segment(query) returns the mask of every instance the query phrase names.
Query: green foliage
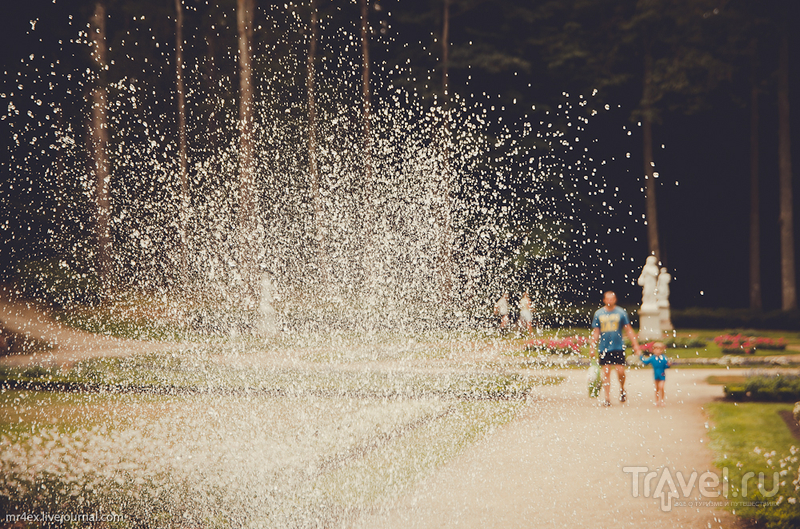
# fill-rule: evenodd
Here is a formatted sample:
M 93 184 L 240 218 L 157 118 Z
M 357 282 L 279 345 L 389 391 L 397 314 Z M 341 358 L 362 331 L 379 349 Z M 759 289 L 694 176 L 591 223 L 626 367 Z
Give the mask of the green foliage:
M 90 272 L 82 272 L 74 269 L 64 260 L 57 257 L 43 260 L 25 262 L 18 267 L 18 274 L 21 290 L 26 296 L 63 306 L 78 303 L 94 303 L 100 299 L 100 287 L 96 275 Z
M 63 311 L 56 313 L 56 319 L 60 322 L 73 328 L 92 333 L 113 336 L 119 338 L 142 340 L 175 341 L 187 338 L 187 329 L 183 326 L 173 322 L 164 322 L 144 315 L 128 316 L 121 314 L 112 314 L 99 310 L 77 310 Z
M 763 329 L 800 330 L 800 311 L 781 311 L 759 312 L 746 309 L 711 308 L 688 308 L 686 309 L 673 309 L 671 313 L 673 324 L 678 328 L 696 328 L 719 329 L 744 328 Z
M 721 59 L 713 40 L 707 35 L 714 21 L 710 16 L 718 5 L 714 2 L 685 0 L 673 1 L 657 0 L 648 2 L 597 0 L 583 0 L 579 2 L 548 2 L 550 10 L 548 18 L 555 17 L 561 24 L 549 23 L 537 39 L 550 68 L 562 72 L 571 80 L 583 81 L 585 87 L 596 88 L 622 87 L 640 89 L 643 79 L 643 65 L 646 56 L 653 66 L 648 81 L 652 91 L 648 101 L 642 101 L 632 116 L 639 117 L 646 113 L 651 120 L 657 121 L 658 114 L 663 110 L 693 112 L 708 102 L 704 100 L 718 84 L 730 75 L 730 65 Z

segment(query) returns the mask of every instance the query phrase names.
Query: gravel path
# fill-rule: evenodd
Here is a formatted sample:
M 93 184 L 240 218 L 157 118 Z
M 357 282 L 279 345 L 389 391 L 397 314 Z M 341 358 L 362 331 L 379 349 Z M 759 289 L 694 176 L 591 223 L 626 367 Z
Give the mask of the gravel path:
M 644 370 L 628 372 L 629 403 L 603 408 L 586 396 L 586 371 L 564 370 L 565 383 L 540 389 L 540 398 L 531 401 L 518 419 L 468 449 L 396 503 L 362 517 L 354 526 L 360 528 L 430 528 L 453 527 L 464 528 L 601 527 L 696 528 L 740 526 L 736 517 L 718 507 L 692 507 L 677 505 L 677 501 L 695 501 L 699 490 L 695 486 L 689 498 L 676 499 L 669 510 L 662 510 L 657 498 L 632 495 L 632 472 L 623 472 L 623 467 L 641 466 L 660 472 L 652 484 L 654 489 L 665 466 L 677 480 L 677 470 L 687 477 L 691 471 L 715 471 L 706 433 L 705 403 L 722 396 L 722 388 L 704 383 L 708 375 L 730 373 L 724 370 L 680 370 L 670 371 L 667 381 L 667 407 L 657 408 L 652 405 L 652 372 Z M 722 498 L 699 498 L 704 501 L 717 501 Z M 616 391 L 616 377 L 611 390 Z

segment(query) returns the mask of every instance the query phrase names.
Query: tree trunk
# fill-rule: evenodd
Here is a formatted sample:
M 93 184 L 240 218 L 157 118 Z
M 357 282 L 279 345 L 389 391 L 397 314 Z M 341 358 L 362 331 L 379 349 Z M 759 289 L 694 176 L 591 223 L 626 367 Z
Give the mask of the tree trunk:
M 107 152 L 108 141 L 106 72 L 108 64 L 106 40 L 106 10 L 103 2 L 97 2 L 91 22 L 91 28 L 93 50 L 92 55 L 98 74 L 98 83 L 92 91 L 92 102 L 91 123 L 92 143 L 91 148 L 96 184 L 96 212 L 95 225 L 98 244 L 97 263 L 97 273 L 102 295 L 107 294 L 111 277 L 111 255 L 110 216 L 110 173 Z
M 175 0 L 176 18 L 176 89 L 178 101 L 178 132 L 181 193 L 180 199 L 179 222 L 181 265 L 181 273 L 184 277 L 187 272 L 187 229 L 189 208 L 188 163 L 186 129 L 185 94 L 183 71 L 183 17 L 182 0 Z
M 652 123 L 653 110 L 652 105 L 652 70 L 653 62 L 652 55 L 648 50 L 645 56 L 644 85 L 642 103 L 643 149 L 645 180 L 646 219 L 649 249 L 650 253 L 660 259 L 661 255 L 658 234 L 658 230 L 656 198 L 656 186 L 654 174 Z
M 373 294 L 377 285 L 377 270 L 379 266 L 375 253 L 376 243 L 376 224 L 373 169 L 372 154 L 371 121 L 371 99 L 369 41 L 370 37 L 369 24 L 369 0 L 359 0 L 361 11 L 362 69 L 362 120 L 363 150 L 362 154 L 364 171 L 364 214 L 362 220 L 363 227 L 361 232 L 365 238 L 364 246 L 366 255 L 363 259 L 367 283 Z
M 787 311 L 797 309 L 794 245 L 793 231 L 792 184 L 790 129 L 789 86 L 788 75 L 789 69 L 788 44 L 788 37 L 785 33 L 781 40 L 779 56 L 778 95 L 779 127 L 779 175 L 780 197 L 780 230 L 781 252 L 782 296 L 782 309 Z
M 206 68 L 207 76 L 205 77 L 206 85 L 209 94 L 214 94 L 211 106 L 216 109 L 209 117 L 207 134 L 210 151 L 217 152 L 220 147 L 220 138 L 223 127 L 222 121 L 220 117 L 219 107 L 221 107 L 219 91 L 219 79 L 216 61 L 216 38 L 212 32 L 209 32 L 205 38 L 207 46 L 206 59 Z
M 450 0 L 444 0 L 443 10 L 442 45 L 442 92 L 444 100 L 444 106 L 447 106 L 449 91 L 449 73 L 448 69 L 449 65 L 449 36 L 450 14 Z
M 758 104 L 759 92 L 756 81 L 754 64 L 751 82 L 750 156 L 750 286 L 749 290 L 750 298 L 750 308 L 755 311 L 762 310 L 761 276 L 760 267 L 760 219 L 759 186 L 759 115 Z
M 367 184 L 370 187 L 372 182 L 371 137 L 371 99 L 370 76 L 369 37 L 369 20 L 368 22 L 369 9 L 368 0 L 359 0 L 361 9 L 361 28 L 362 50 L 363 63 L 362 64 L 362 97 L 363 101 L 362 120 L 364 148 L 365 172 Z
M 254 4 L 252 0 L 237 0 L 238 49 L 240 82 L 239 93 L 239 148 L 238 152 L 239 172 L 239 209 L 238 214 L 240 245 L 240 266 L 246 289 L 252 290 L 255 284 L 253 254 L 253 242 L 255 206 L 253 148 L 253 99 L 251 59 L 252 53 L 252 25 Z
M 318 33 L 318 15 L 315 0 L 310 0 L 310 37 L 307 61 L 307 87 L 308 109 L 308 148 L 309 174 L 311 182 L 313 209 L 314 207 L 314 227 L 317 246 L 317 258 L 320 280 L 324 280 L 326 267 L 323 250 L 324 240 L 322 228 L 322 210 L 320 192 L 320 180 L 317 157 L 316 103 L 315 94 L 315 68 Z
M 442 285 L 442 297 L 445 302 L 450 301 L 452 294 L 452 253 L 451 248 L 452 234 L 450 209 L 451 205 L 450 190 L 450 147 L 449 84 L 449 40 L 450 18 L 450 0 L 443 0 L 442 36 L 442 107 L 444 111 L 442 131 L 443 135 L 442 141 L 443 163 L 440 187 L 440 191 L 442 195 L 440 237 L 439 245 L 440 249 L 439 266 Z
M 253 0 L 237 0 L 238 46 L 240 82 L 239 127 L 239 149 L 238 156 L 240 177 L 239 198 L 239 222 L 242 229 L 246 230 L 252 227 L 252 220 L 254 206 L 253 179 L 253 100 L 251 59 L 252 53 L 252 32 Z
M 253 189 L 253 90 L 251 58 L 252 54 L 253 24 L 253 0 L 237 0 L 237 18 L 239 34 L 239 225 L 244 231 L 252 227 L 254 202 Z

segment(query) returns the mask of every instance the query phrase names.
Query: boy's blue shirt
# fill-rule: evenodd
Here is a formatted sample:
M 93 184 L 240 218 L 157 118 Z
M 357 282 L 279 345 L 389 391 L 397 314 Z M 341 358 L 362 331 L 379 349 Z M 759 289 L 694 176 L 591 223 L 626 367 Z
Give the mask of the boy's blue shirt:
M 662 355 L 652 355 L 649 357 L 642 357 L 642 363 L 652 365 L 654 373 L 654 377 L 657 379 L 664 379 L 665 375 L 665 370 L 670 367 L 669 362 L 665 355 L 661 354 Z

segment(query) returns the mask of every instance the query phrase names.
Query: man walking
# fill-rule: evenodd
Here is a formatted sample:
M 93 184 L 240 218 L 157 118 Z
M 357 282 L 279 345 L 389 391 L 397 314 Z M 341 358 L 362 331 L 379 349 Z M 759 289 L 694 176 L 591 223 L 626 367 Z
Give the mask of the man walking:
M 625 381 L 625 356 L 622 330 L 624 330 L 631 341 L 635 353 L 640 354 L 640 348 L 626 311 L 620 307 L 616 306 L 617 300 L 616 294 L 612 291 L 606 291 L 603 296 L 604 306 L 595 312 L 592 324 L 592 336 L 590 342 L 590 354 L 593 359 L 596 351 L 600 352 L 598 360 L 602 370 L 602 378 L 605 397 L 604 406 L 610 406 L 610 375 L 611 365 L 615 366 L 620 386 L 620 402 L 626 402 Z

